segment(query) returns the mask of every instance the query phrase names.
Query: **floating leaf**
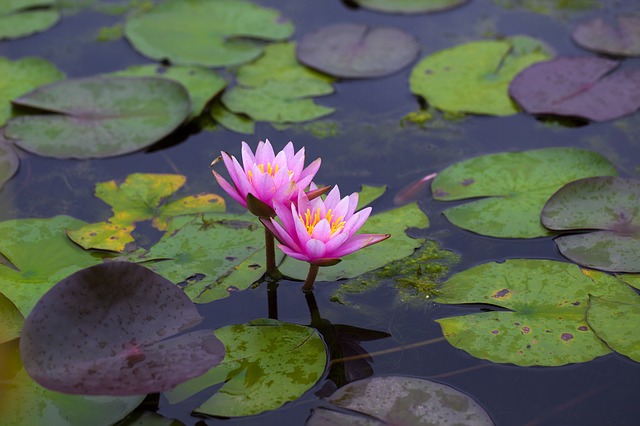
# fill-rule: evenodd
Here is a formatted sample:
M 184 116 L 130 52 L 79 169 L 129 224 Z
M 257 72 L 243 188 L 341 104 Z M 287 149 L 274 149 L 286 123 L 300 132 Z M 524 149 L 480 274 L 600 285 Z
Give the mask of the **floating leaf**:
M 62 158 L 90 158 L 116 156 L 140 150 L 151 145 L 176 129 L 185 119 L 190 111 L 189 95 L 182 85 L 172 80 L 154 77 L 94 77 L 69 80 L 42 87 L 14 100 L 14 104 L 45 110 L 56 114 L 29 115 L 13 118 L 8 124 L 5 133 L 9 138 L 17 139 L 16 144 L 25 149 L 40 155 Z
M 0 345 L 6 342 L 19 337 L 24 319 L 22 315 L 15 305 L 0 292 Z M 2 377 L 1 373 L 0 377 Z
M 16 348 L 11 362 L 15 364 L 18 373 L 9 378 L 0 378 L 0 411 L 2 415 L 2 421 L 3 425 L 56 426 L 81 425 L 108 425 L 116 423 L 139 405 L 146 395 L 127 397 L 110 397 L 100 396 L 92 397 L 72 395 L 68 395 L 45 389 L 32 380 L 23 369 L 18 349 Z
M 357 209 L 359 210 L 367 206 L 383 195 L 387 189 L 387 185 L 379 186 L 362 185 L 361 189 L 358 193 L 358 204 Z
M 506 9 L 523 9 L 535 13 L 555 16 L 564 17 L 570 12 L 592 11 L 595 9 L 602 8 L 603 4 L 598 0 L 573 0 L 569 1 L 565 0 L 493 0 L 493 3 Z
M 254 134 L 255 130 L 255 122 L 250 118 L 244 115 L 234 113 L 230 111 L 220 102 L 215 102 L 211 108 L 211 115 L 214 120 L 224 127 L 235 132 L 245 134 Z
M 227 417 L 247 416 L 278 408 L 287 402 L 296 400 L 314 385 L 323 375 L 327 361 L 326 348 L 316 330 L 299 325 L 272 320 L 260 319 L 244 324 L 230 325 L 217 330 L 215 334 L 224 344 L 227 350 L 225 358 L 220 365 L 201 376 L 178 386 L 173 390 L 164 394 L 172 405 L 179 402 L 210 386 L 220 383 L 225 383 L 214 395 L 194 411 L 200 414 Z
M 316 105 L 311 97 L 332 94 L 335 90 L 331 84 L 335 78 L 320 73 L 303 66 L 298 63 L 295 56 L 295 43 L 278 43 L 267 47 L 263 56 L 252 63 L 240 67 L 237 77 L 239 86 L 234 87 L 224 93 L 221 100 L 225 107 L 235 113 L 246 115 L 255 120 L 261 121 L 284 122 L 302 122 L 322 117 L 332 113 L 335 109 Z
M 390 27 L 374 27 L 364 24 L 347 23 L 326 26 L 304 36 L 297 47 L 297 55 L 300 61 L 309 66 L 331 75 L 349 78 L 363 78 L 378 77 L 391 74 L 403 68 L 415 59 L 420 50 L 420 46 L 414 37 L 402 30 Z
M 232 292 L 246 289 L 263 275 L 266 269 L 264 229 L 254 216 L 222 213 L 210 213 L 200 218 L 192 219 L 185 223 L 173 224 L 164 237 L 137 261 L 168 259 L 150 264 L 153 270 L 181 287 L 188 296 L 196 303 L 205 303 L 226 297 Z
M 481 156 L 459 162 L 445 169 L 432 181 L 432 192 L 436 200 L 447 201 L 481 197 L 485 198 L 453 207 L 444 211 L 445 216 L 456 226 L 484 235 L 506 238 L 532 238 L 550 235 L 549 231 L 540 224 L 540 213 L 547 199 L 565 183 L 584 177 L 594 176 L 617 175 L 616 170 L 610 162 L 597 153 L 573 148 L 546 148 L 520 152 L 500 153 Z
M 621 302 L 608 300 L 604 297 L 591 296 L 589 307 L 587 313 L 587 320 L 589 324 L 600 338 L 612 349 L 632 359 L 637 362 L 640 362 L 640 329 L 637 327 L 640 320 L 640 301 L 636 300 L 632 302 Z
M 208 67 L 218 67 L 242 64 L 258 57 L 262 52 L 261 45 L 249 39 L 261 39 L 273 41 L 285 40 L 292 35 L 294 27 L 275 10 L 261 7 L 248 1 L 240 0 L 168 0 L 156 6 L 146 13 L 130 18 L 125 27 L 125 35 L 137 50 L 146 56 L 156 60 L 168 60 L 175 64 L 188 65 L 200 65 Z
M 199 116 L 203 111 L 208 102 L 225 88 L 227 81 L 215 72 L 205 68 L 193 66 L 175 66 L 167 67 L 159 65 L 142 65 L 129 67 L 125 70 L 113 73 L 110 75 L 123 76 L 155 76 L 162 77 L 174 80 L 180 83 L 186 88 L 189 93 L 191 101 L 191 118 Z
M 24 315 L 28 314 L 39 298 L 61 279 L 79 270 L 102 262 L 101 256 L 83 250 L 66 237 L 65 230 L 82 226 L 85 222 L 66 216 L 58 216 L 48 219 L 17 219 L 0 222 L 0 253 L 8 260 L 9 264 L 0 263 L 0 291 L 16 305 Z
M 625 56 L 640 56 L 640 16 L 632 14 L 623 14 L 617 16 L 616 25 L 609 22 L 604 17 L 598 17 L 578 24 L 574 29 L 571 34 L 574 41 L 579 45 L 587 49 L 600 53 Z
M 0 40 L 5 39 L 13 39 L 22 37 L 46 30 L 51 27 L 59 20 L 60 16 L 59 11 L 45 7 L 55 5 L 56 0 L 5 0 L 0 3 Z
M 77 272 L 59 282 L 40 299 L 25 321 L 20 340 L 20 351 L 25 369 L 34 380 L 46 388 L 70 394 L 97 395 L 136 395 L 166 391 L 187 380 L 202 374 L 219 363 L 224 357 L 224 346 L 209 330 L 201 330 L 178 334 L 202 322 L 202 318 L 193 304 L 179 288 L 145 267 L 132 263 L 118 261 L 93 266 Z
M 618 278 L 635 288 L 639 290 L 640 290 L 640 274 L 619 274 L 621 275 L 616 275 L 617 277 Z
M 96 196 L 112 206 L 113 215 L 108 221 L 91 224 L 67 232 L 68 236 L 75 242 L 87 250 L 91 248 L 121 252 L 125 250 L 127 244 L 135 240 L 130 233 L 135 229 L 135 223 L 140 221 L 151 220 L 154 227 L 160 230 L 165 230 L 170 219 L 177 216 L 219 211 L 223 211 L 225 207 L 224 201 L 220 196 L 213 194 L 203 194 L 188 196 L 172 201 L 163 203 L 164 199 L 174 194 L 186 181 L 186 177 L 181 175 L 161 174 L 145 174 L 138 173 L 129 175 L 123 183 L 119 185 L 115 180 L 96 184 Z
M 541 213 L 542 224 L 548 228 L 556 231 L 579 230 L 596 230 L 593 232 L 561 236 L 555 240 L 561 253 L 572 261 L 590 267 L 608 271 L 625 272 L 640 272 L 640 196 L 640 180 L 620 177 L 593 177 L 571 182 L 561 188 L 548 200 Z
M 337 411 L 322 408 L 314 410 L 306 425 L 310 426 L 355 425 L 402 425 L 423 426 L 439 425 L 443 426 L 454 425 L 493 425 L 493 421 L 485 410 L 469 396 L 449 386 L 425 379 L 399 376 L 369 378 L 352 382 L 334 392 L 326 401 L 341 410 Z
M 20 159 L 17 153 L 2 135 L 2 130 L 0 130 L 0 189 L 17 171 L 20 164 Z
M 511 363 L 523 366 L 535 365 L 552 366 L 589 361 L 610 352 L 609 348 L 600 340 L 587 323 L 587 310 L 590 295 L 626 303 L 638 303 L 640 299 L 634 290 L 621 281 L 603 272 L 581 269 L 574 264 L 545 260 L 511 259 L 501 263 L 486 263 L 452 276 L 441 288 L 437 302 L 450 304 L 475 303 L 494 305 L 511 311 L 493 311 L 436 320 L 441 325 L 445 338 L 454 346 L 476 357 L 500 363 Z
M 552 53 L 540 42 L 524 35 L 497 41 L 477 41 L 442 50 L 426 57 L 415 66 L 410 77 L 410 87 L 412 92 L 426 99 L 429 105 L 444 111 L 506 116 L 516 114 L 518 110 L 511 100 L 508 93 L 509 83 L 520 71 L 532 64 L 549 59 Z
M 463 5 L 470 0 L 354 0 L 356 4 L 364 8 L 381 12 L 409 14 L 436 12 L 454 8 Z
M 523 71 L 514 78 L 509 89 L 511 95 L 525 111 L 531 114 L 551 114 L 578 117 L 596 121 L 606 121 L 630 114 L 640 108 L 640 68 L 628 68 L 615 72 L 611 72 L 618 66 L 619 62 L 603 58 L 583 56 L 585 57 L 559 57 L 552 60 L 532 65 Z
M 316 281 L 335 281 L 341 279 L 352 278 L 381 267 L 395 260 L 409 256 L 424 242 L 424 238 L 411 238 L 406 233 L 407 228 L 425 228 L 429 226 L 429 220 L 415 202 L 404 206 L 371 216 L 360 229 L 358 233 L 371 234 L 391 234 L 391 238 L 380 244 L 370 246 L 346 256 L 338 265 L 320 268 Z M 279 269 L 284 275 L 304 281 L 308 271 L 308 263 L 287 257 Z
M 40 58 L 30 57 L 12 61 L 6 58 L 0 57 L 0 75 L 2 75 L 3 83 L 0 87 L 0 126 L 4 125 L 11 115 L 11 105 L 10 101 L 42 85 L 64 78 L 64 74 L 56 68 L 54 64 L 44 59 Z

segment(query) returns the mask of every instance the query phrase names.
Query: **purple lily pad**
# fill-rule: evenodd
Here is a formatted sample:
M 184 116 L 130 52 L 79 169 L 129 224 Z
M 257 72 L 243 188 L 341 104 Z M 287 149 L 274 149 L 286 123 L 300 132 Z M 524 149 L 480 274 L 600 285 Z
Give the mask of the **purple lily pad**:
M 618 15 L 616 25 L 609 22 L 602 17 L 595 18 L 577 25 L 572 32 L 572 38 L 578 45 L 584 48 L 595 52 L 622 56 L 640 56 L 640 16 L 630 14 Z
M 399 29 L 388 27 L 374 27 L 364 24 L 342 23 L 323 27 L 305 36 L 298 45 L 297 50 L 298 59 L 306 65 L 328 74 L 339 77 L 352 78 L 367 78 L 383 76 L 396 72 L 406 66 L 415 59 L 420 50 L 420 46 L 414 37 Z
M 202 374 L 224 359 L 225 348 L 210 330 L 200 330 L 176 335 L 199 323 L 202 319 L 194 305 L 179 287 L 143 266 L 126 262 L 111 262 L 90 267 L 77 272 L 61 281 L 42 297 L 25 321 L 20 342 L 20 350 L 25 369 L 34 380 L 48 389 L 71 394 L 98 395 L 134 395 L 166 391 L 187 380 Z
M 525 69 L 514 78 L 510 85 L 510 94 L 525 111 L 531 114 L 547 114 L 578 117 L 596 121 L 604 121 L 614 119 L 635 112 L 640 106 L 640 68 L 630 68 L 613 72 L 620 62 L 596 57 L 559 57 L 549 61 L 537 63 Z
M 640 180 L 620 177 L 593 177 L 570 182 L 555 193 L 547 202 L 541 213 L 542 224 L 547 228 L 558 231 L 577 230 L 592 230 L 593 232 L 556 237 L 556 244 L 563 255 L 576 263 L 601 270 L 620 272 L 640 272 Z

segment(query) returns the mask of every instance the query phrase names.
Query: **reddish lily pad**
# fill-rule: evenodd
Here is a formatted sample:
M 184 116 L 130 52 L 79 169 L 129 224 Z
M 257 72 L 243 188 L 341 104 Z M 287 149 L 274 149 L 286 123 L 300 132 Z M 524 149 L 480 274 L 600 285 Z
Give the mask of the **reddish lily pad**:
M 134 395 L 165 391 L 212 368 L 224 358 L 225 350 L 223 344 L 208 330 L 193 331 L 185 334 L 178 334 L 198 324 L 202 319 L 194 305 L 180 288 L 143 266 L 126 262 L 112 262 L 94 266 L 77 272 L 61 281 L 42 297 L 25 320 L 20 341 L 20 351 L 25 369 L 34 380 L 46 388 L 65 393 L 91 395 Z
M 16 139 L 16 144 L 22 148 L 40 155 L 62 158 L 91 158 L 115 156 L 137 151 L 149 146 L 166 136 L 178 127 L 190 113 L 190 99 L 186 89 L 177 81 L 156 77 L 95 77 L 69 80 L 41 87 L 12 101 L 16 104 L 55 113 L 56 114 L 27 115 L 14 118 L 8 123 L 5 135 L 11 139 Z
M 623 56 L 640 56 L 640 16 L 632 14 L 618 15 L 615 25 L 601 16 L 579 24 L 575 27 L 572 33 L 573 40 L 579 45 L 587 49 L 600 53 Z
M 326 26 L 306 35 L 298 44 L 297 53 L 298 59 L 308 66 L 337 77 L 356 78 L 378 77 L 391 74 L 403 68 L 415 59 L 420 50 L 420 46 L 414 37 L 402 30 L 390 27 L 373 27 L 366 24 L 344 23 Z
M 572 261 L 589 267 L 616 272 L 640 272 L 640 180 L 620 177 L 593 177 L 570 182 L 561 188 L 548 200 L 541 213 L 542 224 L 548 228 L 556 231 L 593 230 L 593 232 L 562 236 L 555 239 L 561 253 Z
M 510 84 L 509 93 L 525 111 L 531 114 L 571 116 L 597 121 L 605 121 L 621 117 L 635 112 L 640 106 L 640 68 L 629 68 L 614 72 L 620 62 L 602 58 L 586 57 L 559 57 L 552 60 L 531 65 L 516 76 Z
M 471 0 L 354 0 L 358 5 L 366 9 L 389 13 L 413 14 L 422 13 L 437 12 L 454 8 L 462 5 Z

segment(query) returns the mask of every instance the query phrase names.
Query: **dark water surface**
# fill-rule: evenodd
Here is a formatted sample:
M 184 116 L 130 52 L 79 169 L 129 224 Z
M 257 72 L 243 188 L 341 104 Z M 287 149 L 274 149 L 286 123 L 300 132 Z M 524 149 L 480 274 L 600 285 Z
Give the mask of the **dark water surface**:
M 278 150 L 289 140 L 307 149 L 308 159 L 324 158 L 316 181 L 338 184 L 344 194 L 358 190 L 361 184 L 388 185 L 390 190 L 373 205 L 374 212 L 392 208 L 392 200 L 397 191 L 417 179 L 466 158 L 488 153 L 557 146 L 578 147 L 598 151 L 614 163 L 622 176 L 638 177 L 640 173 L 640 113 L 612 122 L 573 127 L 546 124 L 524 114 L 507 117 L 469 117 L 460 122 L 444 122 L 441 128 L 400 127 L 400 119 L 420 106 L 407 87 L 411 66 L 395 74 L 379 79 L 337 81 L 335 94 L 317 99 L 317 103 L 338 108 L 327 120 L 338 124 L 337 135 L 320 139 L 300 126 L 277 132 L 269 124 L 258 124 L 254 136 L 239 135 L 222 129 L 213 132 L 179 133 L 146 152 L 102 160 L 52 160 L 21 152 L 22 165 L 18 173 L 0 192 L 0 218 L 49 217 L 64 213 L 91 222 L 106 219 L 111 213 L 102 202 L 92 196 L 96 182 L 125 178 L 129 173 L 179 173 L 188 176 L 186 193 L 221 192 L 209 171 L 209 163 L 222 149 L 239 156 L 242 139 L 253 144 L 268 137 Z M 443 341 L 404 350 L 393 349 L 443 336 L 436 318 L 478 311 L 477 307 L 426 305 L 420 308 L 395 304 L 393 290 L 383 287 L 357 300 L 367 308 L 362 312 L 328 301 L 339 283 L 316 284 L 315 295 L 322 317 L 334 324 L 346 324 L 389 332 L 392 337 L 362 344 L 373 355 L 375 375 L 407 375 L 435 379 L 459 389 L 476 399 L 499 425 L 640 425 L 639 385 L 640 365 L 615 353 L 582 364 L 559 367 L 529 368 L 496 364 L 473 357 Z M 570 42 L 569 31 L 575 23 L 596 15 L 640 10 L 638 0 L 602 1 L 603 8 L 578 12 L 563 11 L 553 16 L 532 13 L 521 8 L 503 9 L 489 0 L 475 0 L 460 9 L 429 15 L 399 16 L 349 8 L 337 0 L 254 0 L 259 4 L 276 8 L 296 24 L 296 41 L 307 32 L 332 23 L 351 22 L 400 27 L 415 36 L 422 46 L 421 58 L 437 50 L 490 36 L 525 34 L 543 40 L 560 55 L 591 55 Z M 125 39 L 101 43 L 95 40 L 100 27 L 115 25 L 123 18 L 85 10 L 65 17 L 53 29 L 24 39 L 0 42 L 0 55 L 15 59 L 25 56 L 41 56 L 55 63 L 69 77 L 87 76 L 152 62 L 136 53 Z M 419 202 L 431 221 L 428 235 L 462 256 L 452 273 L 489 261 L 520 257 L 562 260 L 551 238 L 509 241 L 484 237 L 451 226 L 440 213 L 452 204 L 435 203 L 425 191 Z M 198 308 L 206 318 L 204 326 L 212 328 L 268 316 L 265 285 Z M 205 419 L 208 424 L 301 425 L 321 400 L 315 395 L 326 384 L 322 381 L 298 401 L 259 416 L 229 420 Z M 311 320 L 298 282 L 283 281 L 278 288 L 279 319 L 306 325 Z M 191 425 L 200 420 L 188 413 L 213 392 L 207 391 L 171 408 L 161 399 L 160 412 Z M 624 65 L 640 66 L 637 58 Z

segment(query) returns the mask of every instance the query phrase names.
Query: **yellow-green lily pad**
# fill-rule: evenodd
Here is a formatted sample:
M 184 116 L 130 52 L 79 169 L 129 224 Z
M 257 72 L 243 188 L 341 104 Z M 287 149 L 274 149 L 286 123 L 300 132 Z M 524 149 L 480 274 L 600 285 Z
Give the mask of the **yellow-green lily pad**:
M 17 171 L 20 164 L 20 159 L 15 149 L 6 141 L 0 129 L 0 189 Z
M 587 313 L 587 321 L 601 339 L 612 349 L 628 357 L 637 362 L 640 362 L 640 330 L 637 325 L 640 321 L 640 301 L 636 300 L 628 302 L 611 301 L 604 297 L 591 296 L 589 306 Z

